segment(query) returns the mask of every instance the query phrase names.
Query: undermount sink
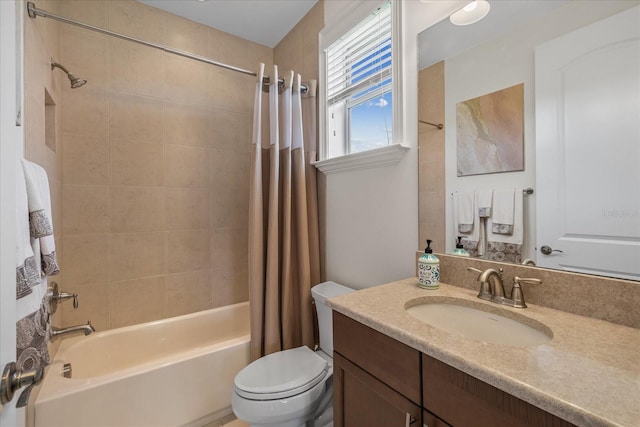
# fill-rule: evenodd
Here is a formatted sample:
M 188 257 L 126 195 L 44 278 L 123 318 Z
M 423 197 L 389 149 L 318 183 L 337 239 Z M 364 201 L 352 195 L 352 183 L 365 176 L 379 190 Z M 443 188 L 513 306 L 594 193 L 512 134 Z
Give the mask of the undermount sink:
M 554 338 L 551 329 L 539 322 L 522 315 L 483 304 L 458 298 L 440 297 L 428 297 L 410 301 L 406 304 L 405 309 L 409 314 L 427 324 L 452 334 L 475 340 L 489 343 L 520 347 L 529 347 L 543 344 Z M 497 314 L 499 312 L 506 315 Z

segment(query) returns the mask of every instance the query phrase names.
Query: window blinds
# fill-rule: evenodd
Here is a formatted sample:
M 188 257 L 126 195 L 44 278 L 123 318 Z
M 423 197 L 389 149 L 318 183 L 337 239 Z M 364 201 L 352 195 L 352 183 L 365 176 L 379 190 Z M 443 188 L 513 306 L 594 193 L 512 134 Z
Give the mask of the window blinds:
M 380 7 L 327 49 L 327 78 L 328 104 L 332 105 L 348 98 L 357 98 L 375 89 L 390 85 L 391 79 L 391 1 L 386 1 Z

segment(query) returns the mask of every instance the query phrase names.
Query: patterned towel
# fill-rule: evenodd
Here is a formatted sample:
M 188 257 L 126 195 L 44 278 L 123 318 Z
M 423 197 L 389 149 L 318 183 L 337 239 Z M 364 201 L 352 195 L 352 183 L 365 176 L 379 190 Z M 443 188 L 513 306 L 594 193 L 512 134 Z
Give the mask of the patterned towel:
M 38 267 L 31 244 L 29 220 L 28 202 L 26 184 L 22 167 L 18 164 L 16 176 L 16 219 L 17 223 L 16 232 L 16 298 L 20 299 L 32 293 L 32 288 L 40 284 L 40 276 Z
M 51 208 L 49 186 L 48 178 L 46 172 L 41 166 L 23 159 L 22 162 L 26 185 L 29 210 L 29 222 L 31 238 L 33 239 L 32 244 L 35 246 L 33 254 L 40 255 L 39 264 L 42 277 L 47 276 L 54 275 L 59 273 L 59 267 L 57 262 L 51 217 Z

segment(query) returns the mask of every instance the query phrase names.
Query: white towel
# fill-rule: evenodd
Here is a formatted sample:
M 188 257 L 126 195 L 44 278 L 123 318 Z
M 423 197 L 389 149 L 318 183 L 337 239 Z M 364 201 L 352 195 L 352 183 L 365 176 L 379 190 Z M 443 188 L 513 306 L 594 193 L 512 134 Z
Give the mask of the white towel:
M 31 288 L 40 284 L 40 275 L 31 245 L 29 222 L 29 217 L 27 191 L 24 174 L 21 165 L 18 164 L 16 170 L 16 219 L 17 223 L 16 232 L 16 298 L 19 299 L 33 293 Z
M 478 191 L 477 195 L 478 199 L 478 209 L 480 218 L 486 218 L 491 216 L 492 210 L 492 200 L 493 192 L 490 190 L 485 190 L 481 191 Z
M 50 192 L 48 178 L 46 172 L 41 166 L 23 159 L 22 163 L 27 192 L 30 232 L 32 240 L 33 251 L 36 256 L 42 276 L 54 275 L 59 273 L 59 269 L 56 256 L 52 222 Z
M 475 192 L 467 192 L 472 196 L 471 209 L 473 227 L 469 233 L 460 233 L 459 220 L 459 204 L 460 200 L 459 196 L 464 193 L 457 193 L 453 193 L 453 212 L 455 232 L 461 234 L 464 239 L 464 248 L 468 251 L 470 255 L 474 257 L 483 255 L 484 251 L 484 233 L 482 229 L 484 225 L 480 220 L 478 213 L 478 209 L 476 209 Z M 468 196 L 464 196 L 466 200 Z
M 459 233 L 469 234 L 470 233 L 477 233 L 477 227 L 474 227 L 474 217 L 476 216 L 475 207 L 475 192 L 458 192 L 453 194 L 456 205 L 456 222 L 457 226 L 456 228 Z
M 493 212 L 491 216 L 491 226 L 490 230 L 493 234 L 512 235 L 514 231 L 515 211 L 515 190 L 493 190 Z
M 519 245 L 523 244 L 524 228 L 523 205 L 523 195 L 521 191 L 508 190 L 509 197 L 503 198 L 499 191 L 494 191 L 493 210 L 493 214 L 488 223 L 488 233 L 487 240 L 490 242 L 496 242 Z M 507 224 L 511 221 L 512 233 L 509 235 L 502 233 L 495 233 L 494 230 L 497 224 Z M 511 214 L 509 215 L 509 209 L 500 207 L 503 204 L 510 204 L 511 208 Z

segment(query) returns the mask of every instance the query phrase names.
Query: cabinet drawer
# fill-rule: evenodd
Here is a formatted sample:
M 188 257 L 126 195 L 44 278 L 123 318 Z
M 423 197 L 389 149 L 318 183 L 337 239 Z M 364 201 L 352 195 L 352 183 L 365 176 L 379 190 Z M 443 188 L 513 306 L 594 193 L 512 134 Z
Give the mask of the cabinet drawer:
M 545 411 L 433 358 L 423 354 L 423 406 L 427 409 L 453 426 L 493 427 L 498 426 L 521 427 L 575 427 L 574 425 Z
M 343 356 L 415 403 L 420 404 L 421 400 L 420 391 L 420 352 L 348 317 L 334 311 L 333 318 L 334 351 L 339 353 Z

